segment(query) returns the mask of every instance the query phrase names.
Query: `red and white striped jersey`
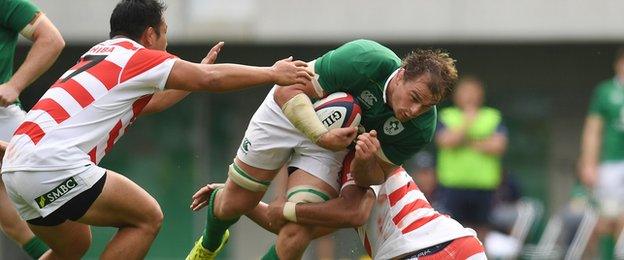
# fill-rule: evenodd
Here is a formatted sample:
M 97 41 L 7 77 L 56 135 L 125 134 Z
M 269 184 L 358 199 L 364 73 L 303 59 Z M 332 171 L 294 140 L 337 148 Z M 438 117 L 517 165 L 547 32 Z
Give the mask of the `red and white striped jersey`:
M 384 184 L 370 187 L 374 190 L 377 197 L 367 223 L 357 229 L 359 235 L 369 255 L 374 259 L 389 259 L 461 237 L 477 235 L 472 229 L 465 228 L 455 220 L 434 210 L 407 172 L 402 168 L 400 168 L 388 178 Z M 355 185 L 351 174 L 343 172 L 341 178 L 342 188 L 351 185 Z
M 155 92 L 163 90 L 176 57 L 164 51 L 146 49 L 136 42 L 125 38 L 116 38 L 98 44 L 82 55 L 78 63 L 63 74 L 58 81 L 54 83 L 28 113 L 24 121 L 14 133 L 4 158 L 2 172 L 23 171 L 53 171 L 70 169 L 90 164 L 97 164 L 113 146 L 147 104 Z

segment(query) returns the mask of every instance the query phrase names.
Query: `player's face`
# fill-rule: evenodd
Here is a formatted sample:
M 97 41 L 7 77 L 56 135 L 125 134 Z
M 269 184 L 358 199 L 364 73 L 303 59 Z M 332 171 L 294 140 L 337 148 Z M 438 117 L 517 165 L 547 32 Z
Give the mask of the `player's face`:
M 404 80 L 403 73 L 405 72 L 402 69 L 397 75 L 396 81 L 391 99 L 392 108 L 395 114 L 395 116 L 399 121 L 404 122 L 416 117 L 426 112 L 439 102 L 439 98 L 435 97 L 429 89 L 429 85 L 432 81 L 430 74 L 425 74 L 411 80 Z

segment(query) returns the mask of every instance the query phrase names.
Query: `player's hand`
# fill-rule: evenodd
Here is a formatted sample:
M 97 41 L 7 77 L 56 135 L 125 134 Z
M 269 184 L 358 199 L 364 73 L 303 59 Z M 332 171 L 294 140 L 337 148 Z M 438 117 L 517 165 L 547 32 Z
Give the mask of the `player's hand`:
M 6 83 L 4 84 L 0 84 L 0 107 L 6 107 L 14 103 L 17 99 L 20 93 L 16 88 Z
M 203 64 L 214 64 L 221 49 L 224 45 L 224 42 L 220 42 L 211 48 L 211 49 L 206 56 L 206 57 L 203 58 L 201 62 Z
M 209 200 L 213 191 L 219 188 L 223 188 L 225 184 L 221 183 L 211 183 L 199 189 L 192 197 L 192 202 L 190 206 L 190 207 L 193 211 L 197 211 L 206 206 L 209 202 Z
M 357 128 L 353 127 L 347 127 L 345 128 L 339 128 L 331 129 L 327 132 L 319 137 L 317 144 L 322 147 L 329 150 L 336 151 L 344 150 L 352 143 L 355 138 L 357 134 Z
M 274 227 L 280 228 L 287 223 L 287 221 L 284 216 L 283 212 L 283 208 L 286 201 L 286 199 L 284 196 L 280 196 L 270 203 L 268 209 L 268 213 L 267 211 L 269 222 L 269 226 Z
M 371 130 L 370 132 L 361 134 L 357 138 L 355 149 L 355 156 L 354 160 L 359 160 L 368 161 L 374 158 L 380 149 L 380 143 L 377 138 L 377 134 L 375 130 Z
M 290 57 L 285 59 L 277 61 L 271 68 L 273 72 L 274 76 L 274 82 L 278 85 L 284 86 L 298 84 L 305 84 L 311 81 L 314 74 L 309 70 L 306 62 L 299 60 L 293 61 L 293 57 Z
M 579 167 L 579 176 L 581 181 L 586 187 L 590 189 L 593 188 L 596 184 L 598 174 L 597 170 L 597 166 L 593 165 L 583 165 Z

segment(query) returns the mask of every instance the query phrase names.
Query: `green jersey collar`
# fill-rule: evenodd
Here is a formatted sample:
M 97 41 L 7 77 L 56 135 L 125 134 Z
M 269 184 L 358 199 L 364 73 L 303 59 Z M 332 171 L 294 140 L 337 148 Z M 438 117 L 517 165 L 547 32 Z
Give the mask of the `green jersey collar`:
M 397 69 L 393 72 L 391 74 L 386 81 L 383 90 L 383 97 L 384 103 L 388 103 L 387 100 L 387 89 L 392 78 L 397 74 L 400 69 L 401 68 Z

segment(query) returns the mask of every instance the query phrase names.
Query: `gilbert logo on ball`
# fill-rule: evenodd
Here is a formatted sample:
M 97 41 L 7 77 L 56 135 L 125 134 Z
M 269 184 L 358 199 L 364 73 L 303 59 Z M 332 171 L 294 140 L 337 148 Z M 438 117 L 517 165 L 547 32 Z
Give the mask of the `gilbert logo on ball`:
M 355 127 L 359 125 L 361 120 L 361 108 L 356 100 L 349 94 L 342 92 L 336 92 L 314 103 L 315 110 L 320 121 L 329 129 L 348 127 Z

